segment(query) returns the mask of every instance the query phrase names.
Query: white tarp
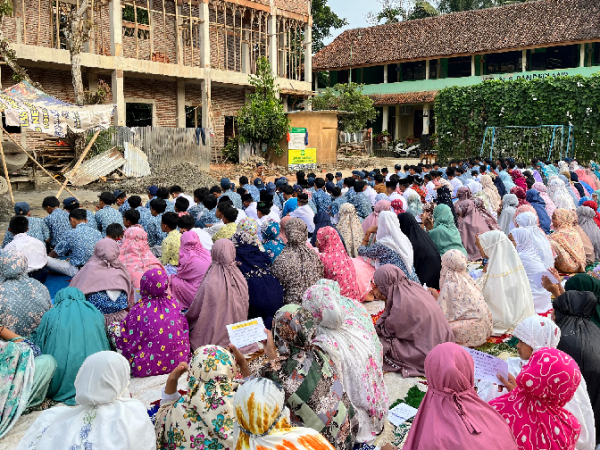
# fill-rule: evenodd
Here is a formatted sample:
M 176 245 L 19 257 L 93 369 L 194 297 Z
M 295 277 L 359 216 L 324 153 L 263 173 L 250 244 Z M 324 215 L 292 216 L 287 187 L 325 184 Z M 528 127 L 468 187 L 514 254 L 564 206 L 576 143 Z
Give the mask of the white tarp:
M 73 104 L 67 103 L 48 95 L 26 82 L 22 82 L 0 92 L 0 106 L 5 112 L 7 126 L 21 126 L 36 132 L 40 132 L 62 138 L 66 137 L 68 127 L 74 132 L 79 133 L 95 128 L 108 129 L 112 124 L 112 118 L 115 106 L 113 104 L 101 105 L 78 106 Z

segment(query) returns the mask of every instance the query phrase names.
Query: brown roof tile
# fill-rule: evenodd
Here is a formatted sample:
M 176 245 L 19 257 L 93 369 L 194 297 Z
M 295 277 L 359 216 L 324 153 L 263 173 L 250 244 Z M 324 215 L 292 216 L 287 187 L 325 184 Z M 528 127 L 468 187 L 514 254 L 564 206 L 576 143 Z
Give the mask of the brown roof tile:
M 347 30 L 313 57 L 313 67 L 317 70 L 338 69 L 403 61 L 515 49 L 589 40 L 600 40 L 600 0 L 538 0 L 508 6 L 443 15 L 437 17 L 359 29 Z
M 437 91 L 427 91 L 425 92 L 404 93 L 396 94 L 382 94 L 370 95 L 369 97 L 374 100 L 374 106 L 391 105 L 402 105 L 424 103 L 430 103 L 434 102 Z

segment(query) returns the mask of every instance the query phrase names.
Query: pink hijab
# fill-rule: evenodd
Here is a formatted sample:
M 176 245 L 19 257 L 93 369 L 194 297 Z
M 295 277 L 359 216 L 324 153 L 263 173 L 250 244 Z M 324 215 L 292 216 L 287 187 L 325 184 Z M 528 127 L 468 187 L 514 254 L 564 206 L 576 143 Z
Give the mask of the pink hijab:
M 249 298 L 247 282 L 236 264 L 236 248 L 230 239 L 220 239 L 215 242 L 211 251 L 212 261 L 189 309 L 186 314 L 190 329 L 190 342 L 192 351 L 205 345 L 217 345 L 225 347 L 230 343 L 226 327 L 228 325 L 247 320 L 249 304 Z
M 179 265 L 177 274 L 171 276 L 171 287 L 173 295 L 181 304 L 183 309 L 189 308 L 192 303 L 200 285 L 211 263 L 211 252 L 205 249 L 200 242 L 198 235 L 192 231 L 187 231 L 182 234 L 179 255 Z
M 132 307 L 133 303 L 133 292 L 130 272 L 119 259 L 120 251 L 117 242 L 109 238 L 104 238 L 97 242 L 95 246 L 93 255 L 77 274 L 71 280 L 70 287 L 75 287 L 82 291 L 85 295 L 108 290 L 121 290 L 128 294 L 128 302 Z
M 386 200 L 381 200 L 376 203 L 374 208 L 374 212 L 367 216 L 362 223 L 362 227 L 365 233 L 366 233 L 369 228 L 374 225 L 377 225 L 377 222 L 380 212 L 385 211 L 391 211 L 391 202 Z
M 541 448 L 551 450 L 574 450 L 582 428 L 576 418 L 563 408 L 573 397 L 581 381 L 581 372 L 575 360 L 562 351 L 551 348 L 542 348 L 533 354 L 516 379 L 517 387 L 508 393 L 489 402 L 504 418 L 513 432 L 520 450 L 536 450 Z
M 289 216 L 286 216 L 280 220 L 280 231 L 279 238 L 285 243 L 283 244 L 287 244 L 287 237 L 285 234 L 285 225 L 293 218 Z
M 356 300 L 360 301 L 361 297 L 354 264 L 349 257 L 343 244 L 336 230 L 331 227 L 324 227 L 319 230 L 317 234 L 317 241 L 320 253 L 319 256 L 324 266 L 324 277 L 331 280 L 336 281 L 339 285 L 341 295 Z
M 395 265 L 387 264 L 377 269 L 374 275 L 374 281 L 379 291 L 387 297 L 386 308 L 375 327 L 383 346 L 383 353 L 384 359 L 383 370 L 387 372 L 400 372 L 404 378 L 425 375 L 424 365 L 426 356 L 436 345 L 447 342 L 454 342 L 455 338 L 451 327 L 442 310 L 432 295 L 419 284 L 408 280 L 402 270 Z
M 454 448 L 464 450 L 514 450 L 518 448 L 510 429 L 501 416 L 488 404 L 480 399 L 474 388 L 474 363 L 470 355 L 458 345 L 453 343 L 444 343 L 435 347 L 425 359 L 425 369 L 428 385 L 428 390 L 418 410 L 403 448 L 405 450 L 425 450 L 447 448 Z
M 164 269 L 164 267 L 151 251 L 148 244 L 148 235 L 140 225 L 135 225 L 125 230 L 121 246 L 119 259 L 130 272 L 134 289 L 140 289 L 140 281 L 144 273 L 153 269 Z

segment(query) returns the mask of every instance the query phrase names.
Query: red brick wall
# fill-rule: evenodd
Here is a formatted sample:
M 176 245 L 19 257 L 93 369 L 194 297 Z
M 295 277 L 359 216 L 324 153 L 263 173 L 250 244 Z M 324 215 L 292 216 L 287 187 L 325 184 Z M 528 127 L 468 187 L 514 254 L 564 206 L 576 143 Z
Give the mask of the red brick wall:
M 310 14 L 309 7 L 309 0 L 275 0 L 275 7 L 288 11 L 295 12 L 301 14 Z
M 175 127 L 177 124 L 177 98 L 176 100 L 177 91 L 176 82 L 172 82 L 164 80 L 155 80 L 132 78 L 125 78 L 124 83 L 124 96 L 126 99 L 135 97 L 137 99 L 154 100 L 154 105 L 155 109 L 154 114 L 157 120 L 156 126 L 167 127 Z
M 238 112 L 245 103 L 245 93 L 244 89 L 226 88 L 212 86 L 212 103 L 213 119 L 216 135 L 213 141 L 213 160 L 222 156 L 221 151 L 224 146 L 224 132 L 225 116 L 237 116 Z

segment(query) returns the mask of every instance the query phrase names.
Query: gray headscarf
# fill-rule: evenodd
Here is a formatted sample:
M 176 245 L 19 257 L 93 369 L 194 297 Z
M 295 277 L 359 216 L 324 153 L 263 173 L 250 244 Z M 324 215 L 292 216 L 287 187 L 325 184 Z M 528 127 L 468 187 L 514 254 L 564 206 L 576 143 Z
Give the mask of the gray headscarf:
M 587 206 L 579 206 L 576 210 L 580 226 L 589 238 L 594 248 L 595 258 L 596 261 L 600 260 L 600 229 L 594 220 L 595 216 L 595 211 L 591 208 Z
M 513 221 L 514 216 L 519 203 L 517 196 L 513 194 L 506 194 L 503 198 L 503 207 L 498 223 L 500 230 L 504 232 L 507 236 L 510 232 L 510 225 Z

